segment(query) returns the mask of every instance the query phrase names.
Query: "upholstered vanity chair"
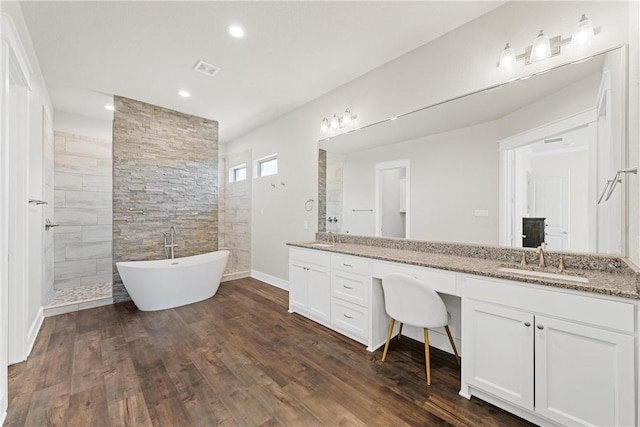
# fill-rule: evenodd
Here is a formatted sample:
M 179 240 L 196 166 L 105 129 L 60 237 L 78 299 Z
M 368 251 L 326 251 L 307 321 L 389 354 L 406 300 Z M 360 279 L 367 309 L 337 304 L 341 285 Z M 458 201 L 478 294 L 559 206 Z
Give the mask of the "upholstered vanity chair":
M 431 385 L 430 362 L 428 329 L 444 326 L 458 363 L 460 362 L 456 347 L 448 326 L 448 314 L 444 303 L 440 296 L 427 284 L 410 276 L 403 274 L 390 274 L 382 279 L 386 313 L 391 317 L 387 336 L 382 358 L 382 362 L 385 361 L 394 326 L 396 320 L 400 322 L 398 337 L 400 339 L 402 332 L 402 325 L 406 324 L 424 328 L 424 337 L 427 384 Z

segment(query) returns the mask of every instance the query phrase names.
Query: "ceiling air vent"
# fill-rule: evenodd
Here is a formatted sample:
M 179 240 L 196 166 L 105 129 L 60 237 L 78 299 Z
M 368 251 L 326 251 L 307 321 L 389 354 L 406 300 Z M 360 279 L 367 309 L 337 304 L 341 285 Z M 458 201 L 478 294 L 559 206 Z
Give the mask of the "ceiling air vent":
M 214 65 L 205 62 L 199 59 L 193 67 L 193 70 L 208 76 L 213 77 L 219 70 L 220 72 L 220 68 Z

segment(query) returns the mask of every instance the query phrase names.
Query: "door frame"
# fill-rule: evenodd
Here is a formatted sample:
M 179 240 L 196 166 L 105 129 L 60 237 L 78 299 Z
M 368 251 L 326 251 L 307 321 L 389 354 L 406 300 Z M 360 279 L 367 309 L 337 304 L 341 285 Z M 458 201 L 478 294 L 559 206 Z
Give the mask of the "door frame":
M 406 210 L 405 237 L 406 239 L 410 238 L 411 210 L 410 196 L 411 192 L 410 177 L 410 159 L 401 159 L 398 160 L 375 163 L 375 236 L 381 236 L 380 229 L 382 225 L 382 197 L 380 196 L 381 188 L 381 172 L 385 170 L 400 168 L 405 168 L 406 179 L 405 192 Z
M 567 117 L 523 132 L 498 141 L 500 156 L 499 185 L 499 245 L 513 246 L 516 236 L 519 238 L 515 216 L 516 209 L 514 205 L 514 199 L 516 183 L 515 160 L 515 149 L 525 146 L 544 139 L 582 127 L 588 127 L 590 136 L 588 144 L 589 148 L 589 159 L 596 155 L 597 133 L 597 111 L 595 107 Z M 597 205 L 589 203 L 588 208 L 588 217 L 589 229 L 595 231 L 589 235 L 589 247 L 595 247 L 597 235 L 596 231 Z M 589 177 L 588 188 L 589 200 L 596 200 L 597 185 L 596 162 L 589 161 Z
M 0 349 L 0 421 L 5 418 L 8 402 L 8 372 L 7 367 L 10 361 L 18 358 L 25 359 L 27 354 L 27 291 L 26 280 L 28 276 L 26 243 L 28 208 L 28 138 L 30 77 L 33 71 L 12 19 L 9 15 L 2 12 L 0 30 L 0 159 Z M 16 201 L 23 202 L 20 206 L 15 206 L 14 215 L 20 215 L 24 228 L 10 238 L 10 226 L 11 222 L 10 205 Z M 12 264 L 18 275 L 26 281 L 20 284 L 8 273 Z M 21 108 L 17 116 L 11 107 L 11 98 L 17 96 L 16 105 Z M 16 189 L 10 188 L 9 181 L 18 178 L 14 175 L 21 175 L 17 180 L 21 187 Z M 19 152 L 20 159 L 9 159 L 10 153 Z M 17 161 L 19 167 L 24 163 L 27 167 L 10 168 L 10 165 Z M 23 243 L 17 245 L 21 253 L 14 253 L 13 250 L 20 239 Z

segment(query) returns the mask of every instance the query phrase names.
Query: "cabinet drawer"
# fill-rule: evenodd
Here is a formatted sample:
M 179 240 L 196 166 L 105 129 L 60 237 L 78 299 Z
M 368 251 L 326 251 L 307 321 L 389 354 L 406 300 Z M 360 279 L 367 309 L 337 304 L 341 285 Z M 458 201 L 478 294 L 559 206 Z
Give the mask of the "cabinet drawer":
M 361 258 L 341 255 L 331 254 L 331 266 L 333 270 L 338 270 L 347 272 L 352 273 L 364 275 L 368 276 L 370 273 L 370 264 L 369 260 Z
M 339 271 L 333 271 L 331 280 L 332 294 L 333 296 L 365 307 L 369 307 L 369 276 L 365 276 Z
M 306 263 L 310 263 L 326 267 L 330 267 L 330 254 L 325 252 L 314 250 L 310 250 L 298 248 L 291 247 L 289 250 L 289 255 L 290 261 L 292 260 L 301 261 Z
M 332 300 L 332 323 L 335 327 L 353 335 L 364 339 L 368 339 L 368 309 L 359 306 L 339 299 L 334 297 Z
M 383 279 L 387 274 L 398 273 L 405 274 L 413 277 L 431 286 L 435 291 L 452 295 L 459 295 L 457 284 L 457 275 L 456 273 L 422 267 L 407 265 L 405 264 L 377 261 L 373 263 L 373 277 Z

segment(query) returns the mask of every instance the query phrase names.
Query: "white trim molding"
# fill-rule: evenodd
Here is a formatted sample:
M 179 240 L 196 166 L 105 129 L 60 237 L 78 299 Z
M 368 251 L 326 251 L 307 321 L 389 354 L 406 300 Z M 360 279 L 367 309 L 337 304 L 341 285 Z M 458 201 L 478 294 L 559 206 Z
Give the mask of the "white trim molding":
M 258 280 L 262 281 L 268 284 L 284 290 L 289 291 L 289 281 L 275 277 L 252 269 L 251 272 L 251 277 Z
M 27 341 L 27 296 L 28 258 L 26 250 L 27 231 L 25 219 L 28 215 L 27 193 L 28 185 L 28 175 L 27 148 L 29 116 L 28 104 L 31 76 L 33 71 L 12 19 L 9 15 L 2 13 L 0 17 L 0 189 L 0 412 L 3 421 L 8 407 L 8 365 L 10 360 L 24 360 L 28 354 Z M 39 327 L 32 327 L 36 335 Z M 10 263 L 9 252 L 13 256 Z

